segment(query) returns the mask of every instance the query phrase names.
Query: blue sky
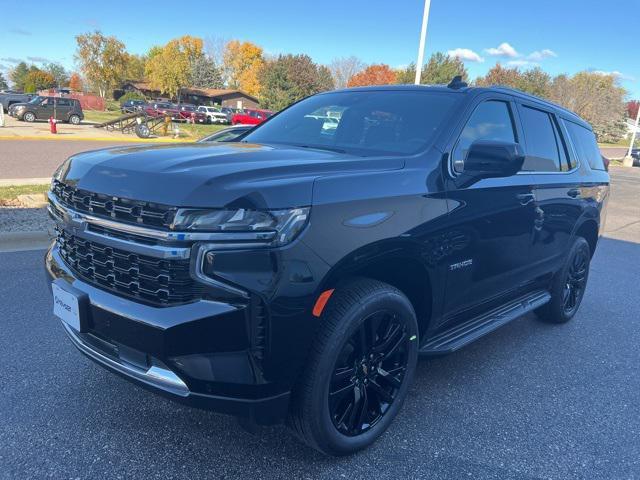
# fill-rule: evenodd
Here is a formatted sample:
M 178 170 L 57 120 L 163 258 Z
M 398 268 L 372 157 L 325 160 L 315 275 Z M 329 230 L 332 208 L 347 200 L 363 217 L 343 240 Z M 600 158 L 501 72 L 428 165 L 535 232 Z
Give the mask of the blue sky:
M 368 63 L 386 63 L 394 67 L 405 65 L 415 60 L 424 0 L 325 0 L 319 1 L 269 0 L 214 1 L 210 0 L 153 1 L 141 0 L 129 2 L 119 11 L 124 2 L 96 2 L 68 0 L 61 4 L 39 1 L 3 0 L 0 9 L 3 27 L 0 31 L 0 70 L 6 70 L 20 60 L 37 63 L 47 60 L 59 61 L 71 69 L 74 63 L 75 35 L 97 28 L 124 41 L 131 53 L 143 53 L 151 46 L 185 34 L 203 37 L 235 38 L 252 41 L 262 46 L 267 53 L 307 53 L 317 62 L 328 63 L 334 57 L 356 55 Z M 451 51 L 463 56 L 472 78 L 485 72 L 497 62 L 528 66 L 538 64 L 551 74 L 572 73 L 582 70 L 615 72 L 634 98 L 640 98 L 640 0 L 543 0 L 513 1 L 499 0 L 432 0 L 428 32 L 426 57 L 434 51 Z M 9 18 L 19 19 L 12 27 Z

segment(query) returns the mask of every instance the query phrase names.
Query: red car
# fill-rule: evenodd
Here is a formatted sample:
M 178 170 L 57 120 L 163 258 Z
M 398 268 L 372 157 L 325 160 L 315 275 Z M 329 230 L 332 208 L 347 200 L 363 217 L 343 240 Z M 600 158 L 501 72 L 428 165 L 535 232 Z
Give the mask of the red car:
M 209 118 L 206 114 L 197 111 L 196 106 L 188 104 L 184 104 L 179 106 L 179 112 L 178 120 L 183 121 L 191 122 L 192 120 L 196 123 L 209 123 Z
M 157 116 L 163 116 L 166 114 L 170 115 L 173 120 L 176 120 L 180 118 L 180 113 L 176 106 L 168 102 L 156 102 L 145 105 L 144 111 L 150 116 L 156 117 Z
M 255 125 L 259 124 L 263 122 L 273 114 L 273 112 L 267 110 L 249 109 L 245 109 L 243 113 L 238 113 L 232 116 L 232 120 L 231 121 L 232 125 L 243 124 L 251 125 Z

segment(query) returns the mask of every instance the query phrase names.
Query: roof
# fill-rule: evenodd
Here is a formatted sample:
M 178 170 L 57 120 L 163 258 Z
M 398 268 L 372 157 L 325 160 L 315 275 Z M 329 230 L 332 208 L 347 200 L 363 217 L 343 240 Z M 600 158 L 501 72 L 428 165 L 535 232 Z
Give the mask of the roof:
M 244 92 L 240 90 L 234 89 L 218 89 L 204 88 L 186 87 L 182 89 L 182 92 L 197 95 L 212 97 L 218 97 L 230 95 L 241 95 L 254 100 L 257 102 L 258 100 L 257 98 Z

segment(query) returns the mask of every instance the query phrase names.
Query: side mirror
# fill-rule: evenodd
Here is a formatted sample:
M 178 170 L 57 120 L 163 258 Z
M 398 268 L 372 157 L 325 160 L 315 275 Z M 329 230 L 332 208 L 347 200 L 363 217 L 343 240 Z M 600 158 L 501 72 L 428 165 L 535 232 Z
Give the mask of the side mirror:
M 454 170 L 459 173 L 463 173 L 464 176 L 478 179 L 483 178 L 493 178 L 508 177 L 514 175 L 521 170 L 525 157 L 519 144 L 515 143 L 489 140 L 477 140 L 471 144 L 466 156 L 464 163 L 458 161 L 454 165 Z

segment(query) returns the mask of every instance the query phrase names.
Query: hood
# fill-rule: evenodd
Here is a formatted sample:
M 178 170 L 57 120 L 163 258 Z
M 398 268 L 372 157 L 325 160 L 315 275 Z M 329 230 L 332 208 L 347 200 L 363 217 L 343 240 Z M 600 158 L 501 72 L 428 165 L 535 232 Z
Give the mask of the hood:
M 284 208 L 311 205 L 313 180 L 321 176 L 340 175 L 363 171 L 378 171 L 402 168 L 404 162 L 400 159 L 361 157 L 305 148 L 238 143 L 201 143 L 193 144 L 120 147 L 91 151 L 71 156 L 60 168 L 56 175 L 59 180 L 85 190 L 120 197 L 182 207 Z

